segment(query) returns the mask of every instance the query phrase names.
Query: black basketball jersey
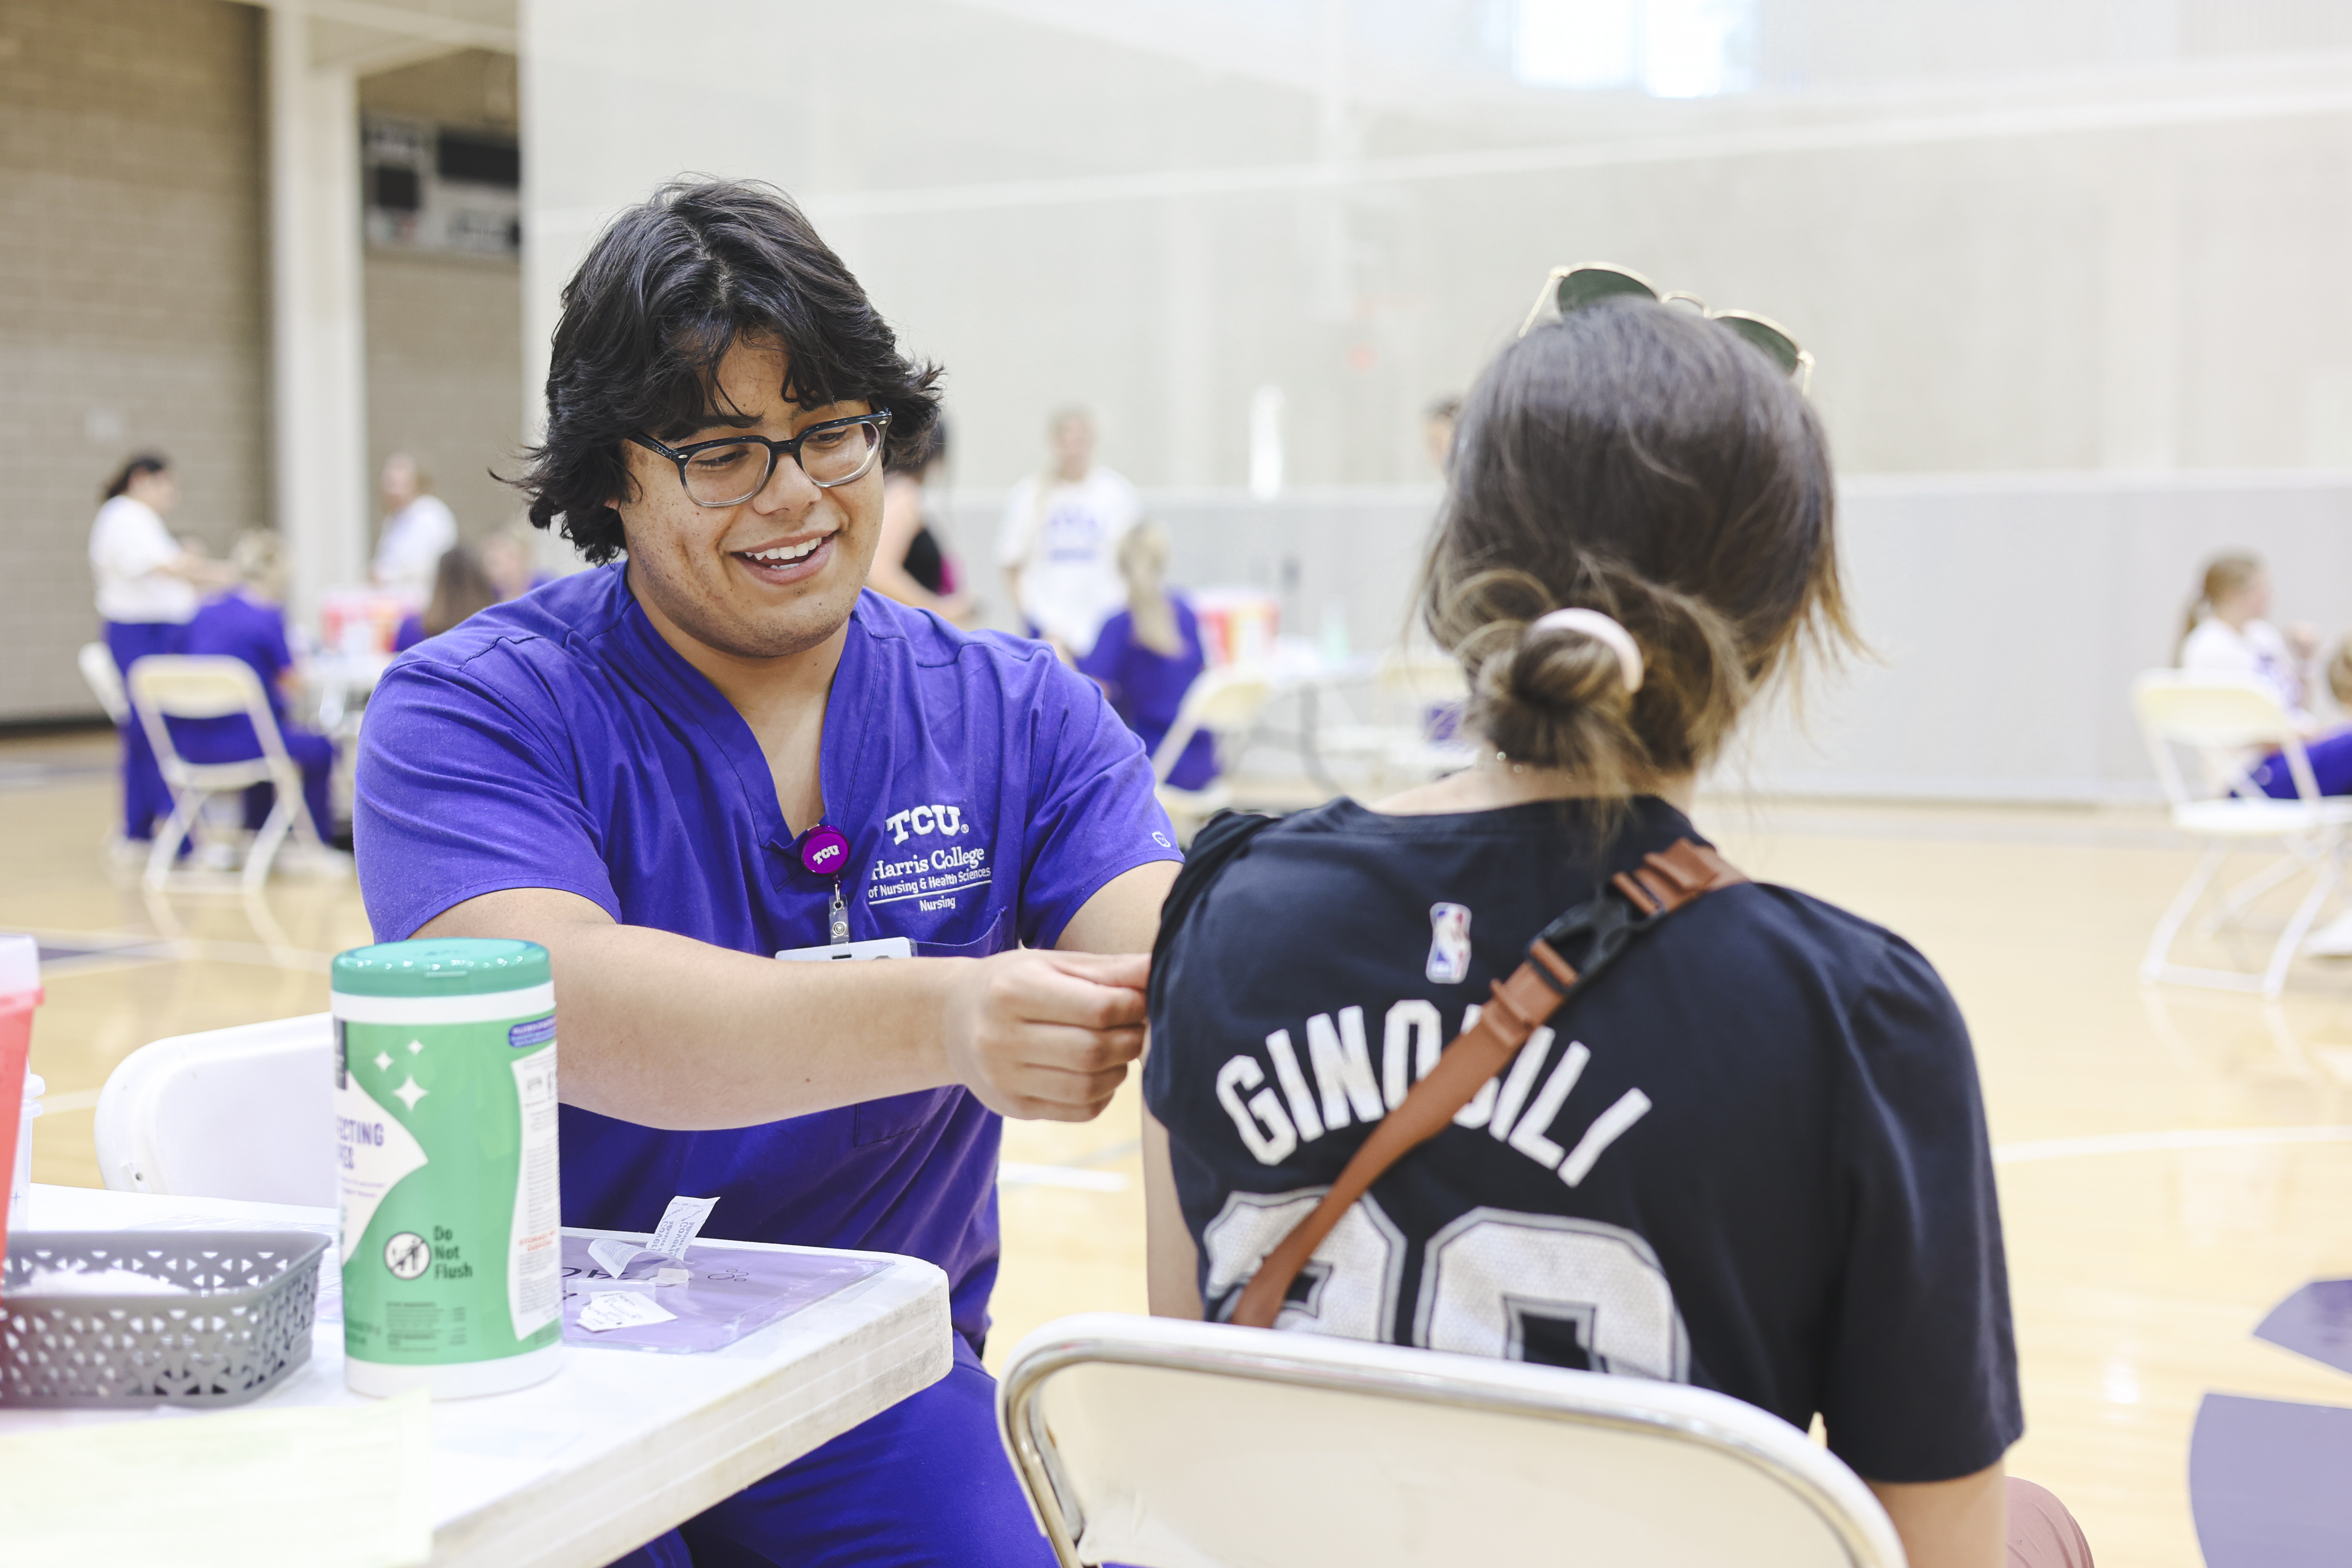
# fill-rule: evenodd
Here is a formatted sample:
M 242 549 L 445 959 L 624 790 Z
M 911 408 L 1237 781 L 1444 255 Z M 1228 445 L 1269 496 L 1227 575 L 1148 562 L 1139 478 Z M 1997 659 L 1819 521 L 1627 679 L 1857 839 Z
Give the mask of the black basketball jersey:
M 1689 1383 L 1730 1394 L 1803 1427 L 1820 1411 L 1834 1450 L 1863 1476 L 1895 1482 L 1953 1479 L 1992 1464 L 2022 1431 L 1999 1215 L 1971 1045 L 1954 1002 L 1927 961 L 1893 934 L 1793 890 L 1747 883 L 1706 894 L 1642 938 L 1528 1042 L 1438 1137 L 1403 1156 L 1344 1217 L 1296 1282 L 1277 1326 Z M 1152 976 L 1145 1100 L 1170 1132 L 1176 1187 L 1199 1254 L 1205 1310 L 1223 1319 L 1265 1253 L 1309 1212 L 1370 1129 L 1403 1098 L 1546 922 L 1591 896 L 1601 879 L 1696 831 L 1672 806 L 1641 799 L 1603 853 L 1582 817 L 1555 802 L 1438 816 L 1385 816 L 1344 799 L 1264 828 L 1214 868 L 1215 824 L 1174 895 Z

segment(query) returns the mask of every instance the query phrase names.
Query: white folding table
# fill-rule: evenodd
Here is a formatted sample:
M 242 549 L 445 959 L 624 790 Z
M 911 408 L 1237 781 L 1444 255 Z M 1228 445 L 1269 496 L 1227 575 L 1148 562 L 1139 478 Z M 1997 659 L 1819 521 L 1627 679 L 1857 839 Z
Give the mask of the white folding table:
M 542 1384 L 509 1394 L 432 1404 L 434 1568 L 598 1568 L 942 1377 L 952 1364 L 947 1277 L 929 1262 L 887 1254 L 835 1253 L 882 1261 L 882 1270 L 720 1351 L 688 1355 L 567 1346 L 563 1369 Z M 154 1224 L 281 1225 L 334 1235 L 334 1210 L 225 1200 L 159 1196 L 35 1184 L 22 1230 L 113 1230 Z M 343 1386 L 341 1323 L 316 1325 L 311 1361 L 246 1408 L 365 1404 Z M 0 1410 L 0 1436 L 104 1422 L 156 1418 L 152 1412 Z M 703 1239 L 695 1249 L 808 1250 Z

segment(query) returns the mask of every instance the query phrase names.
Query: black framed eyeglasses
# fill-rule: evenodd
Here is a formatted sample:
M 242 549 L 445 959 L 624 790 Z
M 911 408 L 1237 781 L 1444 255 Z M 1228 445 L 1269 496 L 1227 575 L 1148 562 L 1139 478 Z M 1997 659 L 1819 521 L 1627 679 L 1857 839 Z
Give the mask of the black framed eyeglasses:
M 759 494 L 772 475 L 780 455 L 794 460 L 813 484 L 821 489 L 837 488 L 861 479 L 876 463 L 891 415 L 886 408 L 876 412 L 814 424 L 789 439 L 775 441 L 751 435 L 726 437 L 674 448 L 649 436 L 635 433 L 628 438 L 674 462 L 686 493 L 695 504 L 708 509 L 737 505 Z
M 1560 319 L 1570 312 L 1611 297 L 1627 295 L 1664 302 L 1681 301 L 1694 306 L 1708 320 L 1717 321 L 1768 355 L 1804 391 L 1808 388 L 1814 358 L 1777 321 L 1754 312 L 1734 310 L 1712 310 L 1696 295 L 1679 291 L 1662 291 L 1645 277 L 1629 268 L 1607 263 L 1587 263 L 1552 268 L 1519 332 L 1522 337 L 1542 321 Z

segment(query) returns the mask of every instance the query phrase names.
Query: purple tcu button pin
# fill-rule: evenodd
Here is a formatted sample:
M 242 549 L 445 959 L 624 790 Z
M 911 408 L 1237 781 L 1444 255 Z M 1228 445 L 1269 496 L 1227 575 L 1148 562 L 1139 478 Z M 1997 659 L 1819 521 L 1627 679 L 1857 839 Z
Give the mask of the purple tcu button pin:
M 803 865 L 813 874 L 826 877 L 837 877 L 845 870 L 849 847 L 847 839 L 841 832 L 828 826 L 819 826 L 810 830 L 801 842 L 800 854 Z

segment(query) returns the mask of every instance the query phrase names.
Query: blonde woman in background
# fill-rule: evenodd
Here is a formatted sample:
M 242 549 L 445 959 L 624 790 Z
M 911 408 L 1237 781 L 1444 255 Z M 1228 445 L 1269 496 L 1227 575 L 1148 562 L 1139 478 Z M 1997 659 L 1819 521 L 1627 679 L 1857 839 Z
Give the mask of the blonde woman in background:
M 1204 652 L 1195 612 L 1165 586 L 1170 545 L 1163 531 L 1147 521 L 1130 529 L 1119 543 L 1117 560 L 1128 594 L 1127 607 L 1112 615 L 1076 667 L 1101 685 L 1116 713 L 1143 742 L 1147 756 L 1155 756 L 1176 718 L 1186 692 L 1205 668 Z M 1213 735 L 1203 731 L 1194 735 L 1165 782 L 1180 789 L 1200 789 L 1216 776 L 1218 767 Z
M 2307 709 L 2318 638 L 2311 627 L 2297 623 L 2281 631 L 2267 620 L 2272 605 L 2272 580 L 2258 556 L 2232 552 L 2214 558 L 2206 567 L 2198 598 L 2189 605 L 2178 657 L 2181 669 L 2191 673 L 2251 677 L 2272 690 L 2301 730 L 2316 784 L 2323 795 L 2352 795 L 2352 732 L 2329 733 Z M 2249 771 L 2251 778 L 2272 798 L 2293 799 L 2298 791 L 2283 756 L 2273 752 Z
M 371 571 L 374 584 L 421 606 L 429 596 L 437 563 L 442 554 L 457 543 L 457 527 L 449 507 L 431 492 L 431 477 L 413 456 L 402 451 L 387 458 L 379 481 L 386 512 Z
M 999 561 L 1009 594 L 1033 636 L 1047 641 L 1074 661 L 1092 651 L 1098 631 L 1126 599 L 1126 588 L 1116 564 L 1120 542 L 1140 518 L 1140 499 L 1128 479 L 1095 461 L 1096 432 L 1092 417 L 1081 408 L 1060 411 L 1048 425 L 1054 462 L 1045 472 L 1020 480 L 1008 500 L 999 541 Z

